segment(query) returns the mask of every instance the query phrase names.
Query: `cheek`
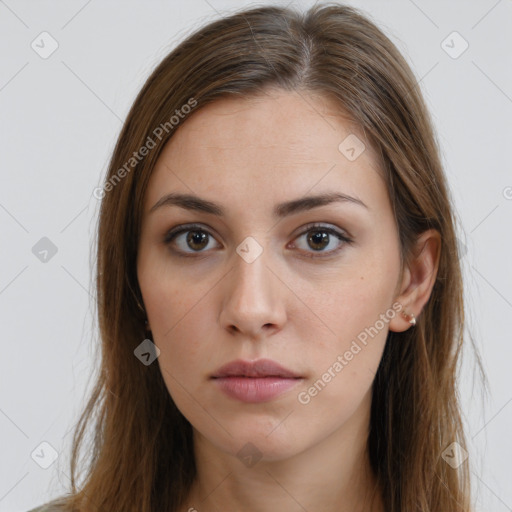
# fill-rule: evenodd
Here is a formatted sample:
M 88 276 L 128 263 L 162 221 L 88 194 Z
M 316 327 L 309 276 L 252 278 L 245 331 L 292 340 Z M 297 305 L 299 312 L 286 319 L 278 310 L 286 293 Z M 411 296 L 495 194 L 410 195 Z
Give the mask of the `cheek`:
M 325 317 L 331 332 L 327 332 L 320 341 L 311 335 L 311 327 L 306 320 L 303 326 L 303 334 L 316 342 L 303 352 L 311 370 L 311 378 L 298 390 L 295 399 L 297 411 L 296 419 L 302 417 L 309 422 L 308 431 L 328 433 L 349 421 L 356 412 L 371 395 L 371 389 L 384 349 L 389 328 L 389 320 L 385 316 L 389 304 L 373 286 L 359 287 L 357 294 L 353 293 L 339 294 L 335 306 L 323 305 L 329 309 L 330 315 Z M 381 320 L 381 314 L 386 320 Z
M 151 331 L 151 338 L 161 352 L 157 360 L 165 381 L 172 390 L 186 382 L 187 387 L 191 385 L 190 377 L 197 369 L 197 362 L 204 359 L 204 335 L 201 335 L 201 323 L 205 323 L 201 316 L 201 309 L 205 298 L 208 294 L 208 283 L 203 279 L 191 282 L 183 278 L 174 268 L 172 273 L 168 270 L 171 266 L 167 264 L 167 270 L 156 258 L 144 259 L 141 254 L 140 264 L 144 271 L 139 273 L 138 277 Z
M 190 380 L 190 376 L 198 371 L 200 367 L 199 362 L 205 360 L 207 339 L 206 316 L 204 294 L 190 291 L 187 295 L 179 288 L 173 289 L 166 287 L 159 290 L 155 288 L 146 301 L 148 312 L 151 311 L 149 318 L 153 340 L 156 345 L 160 350 L 159 362 L 166 370 L 182 380 Z M 211 316 L 212 308 L 208 309 Z M 212 322 L 211 318 L 207 321 Z
M 329 408 L 331 403 L 338 403 L 340 415 L 350 414 L 363 398 L 372 383 L 383 353 L 389 329 L 389 321 L 397 314 L 392 307 L 394 289 L 399 271 L 399 252 L 383 261 L 377 255 L 362 259 L 355 265 L 343 269 L 336 275 L 319 284 L 311 285 L 301 291 L 302 296 L 310 298 L 308 305 L 315 314 L 304 314 L 305 308 L 297 308 L 294 312 L 297 329 L 304 339 L 314 340 L 314 346 L 304 346 L 304 353 L 315 376 L 303 387 L 303 403 L 314 403 L 313 408 Z
M 303 304 L 296 301 L 296 306 L 293 310 L 294 323 L 298 326 L 301 332 L 308 332 L 311 337 L 313 328 L 320 334 L 313 338 L 318 349 L 327 353 L 348 350 L 350 342 L 378 322 L 377 329 L 387 330 L 389 322 L 382 327 L 381 316 L 389 312 L 393 301 L 393 294 L 399 271 L 399 258 L 397 253 L 396 258 L 391 258 L 384 261 L 377 258 L 360 258 L 356 264 L 344 267 L 337 271 L 314 280 L 310 279 L 303 280 L 297 294 L 308 299 Z
M 195 308 L 184 317 L 178 314 L 162 316 L 156 332 L 152 331 L 154 344 L 160 349 L 160 354 L 157 360 L 164 382 L 169 393 L 179 410 L 190 420 L 197 417 L 197 421 L 201 417 L 201 413 L 203 398 L 203 376 L 207 370 L 205 361 L 209 361 L 210 351 L 205 345 L 205 330 L 200 328 L 194 315 Z
M 190 354 L 195 355 L 199 349 L 200 341 L 194 334 L 197 325 L 196 320 L 197 310 L 205 300 L 215 285 L 214 276 L 181 271 L 178 265 L 172 263 L 169 258 L 155 250 L 140 255 L 138 278 L 151 329 L 155 342 L 160 349 L 166 350 L 168 345 L 175 339 L 185 337 L 188 341 L 187 347 Z

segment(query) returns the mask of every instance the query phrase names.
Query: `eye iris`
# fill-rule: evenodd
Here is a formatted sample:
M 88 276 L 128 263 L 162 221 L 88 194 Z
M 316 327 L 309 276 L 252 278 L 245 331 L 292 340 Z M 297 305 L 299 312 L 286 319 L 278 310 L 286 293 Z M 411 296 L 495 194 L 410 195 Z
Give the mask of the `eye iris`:
M 308 236 L 308 242 L 312 241 L 315 244 L 322 244 L 320 248 L 311 247 L 314 249 L 323 249 L 326 245 L 327 247 L 329 239 L 328 241 L 329 236 L 330 235 L 325 232 L 319 231 L 314 231 L 312 235 Z
M 200 231 L 189 231 L 187 237 L 187 244 L 193 249 L 200 249 L 204 248 L 207 244 L 207 241 L 208 237 L 207 233 Z M 195 248 L 191 246 L 191 243 L 201 245 L 201 242 L 205 242 L 206 240 L 206 244 L 204 244 L 200 247 L 199 248 L 195 247 Z

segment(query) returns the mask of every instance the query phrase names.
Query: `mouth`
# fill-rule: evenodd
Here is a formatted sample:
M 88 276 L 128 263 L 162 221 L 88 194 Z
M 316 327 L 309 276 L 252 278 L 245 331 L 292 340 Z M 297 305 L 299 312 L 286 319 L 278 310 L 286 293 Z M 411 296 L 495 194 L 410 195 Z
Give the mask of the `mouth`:
M 271 377 L 275 378 L 296 379 L 302 378 L 302 376 L 284 367 L 275 361 L 268 359 L 260 359 L 256 361 L 249 361 L 239 360 L 233 361 L 219 368 L 212 376 L 212 378 L 242 377 L 251 378 L 264 378 Z
M 254 362 L 250 362 L 239 360 L 228 363 L 215 372 L 211 377 L 220 390 L 232 399 L 248 403 L 257 403 L 270 401 L 280 395 L 294 387 L 305 378 L 271 360 L 262 359 Z

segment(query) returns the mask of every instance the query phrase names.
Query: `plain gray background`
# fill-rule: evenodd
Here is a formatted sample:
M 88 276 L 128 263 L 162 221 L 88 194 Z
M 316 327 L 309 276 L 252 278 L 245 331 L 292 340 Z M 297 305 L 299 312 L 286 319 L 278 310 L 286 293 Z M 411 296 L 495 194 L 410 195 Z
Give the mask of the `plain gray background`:
M 64 2 L 0 0 L 0 88 L 1 158 L 0 219 L 1 239 L 0 308 L 2 331 L 0 406 L 0 511 L 25 511 L 61 494 L 69 479 L 68 465 L 72 430 L 91 385 L 98 334 L 94 316 L 93 251 L 99 202 L 91 193 L 101 184 L 114 143 L 133 99 L 155 65 L 185 36 L 207 22 L 245 6 L 267 4 L 216 0 L 165 1 L 77 0 Z M 460 387 L 467 424 L 471 469 L 479 511 L 512 512 L 510 477 L 512 410 L 511 346 L 512 282 L 511 261 L 512 179 L 510 153 L 512 137 L 512 0 L 488 0 L 448 2 L 419 0 L 379 1 L 362 0 L 346 2 L 364 10 L 397 45 L 412 66 L 434 119 L 442 149 L 443 160 L 461 223 L 460 241 L 466 251 L 464 258 L 468 324 L 481 353 L 489 381 L 489 395 L 482 397 L 473 369 L 472 351 L 466 348 Z M 40 249 L 55 246 L 42 262 Z M 305 10 L 314 1 L 293 3 Z M 51 464 L 52 449 L 59 457 Z M 59 47 L 48 56 L 52 44 Z

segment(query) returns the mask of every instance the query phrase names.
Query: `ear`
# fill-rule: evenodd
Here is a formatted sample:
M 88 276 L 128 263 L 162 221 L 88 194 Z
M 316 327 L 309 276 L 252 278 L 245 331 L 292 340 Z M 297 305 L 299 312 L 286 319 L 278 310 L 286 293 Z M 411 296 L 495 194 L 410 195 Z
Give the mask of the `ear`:
M 430 297 L 434 285 L 436 280 L 440 256 L 441 240 L 439 232 L 433 228 L 422 233 L 418 238 L 413 248 L 410 261 L 406 262 L 401 281 L 397 287 L 399 293 L 394 302 L 399 302 L 403 307 L 399 314 L 389 321 L 389 330 L 396 332 L 402 332 L 411 327 L 408 318 L 401 313 L 409 315 L 413 314 L 417 318 Z

